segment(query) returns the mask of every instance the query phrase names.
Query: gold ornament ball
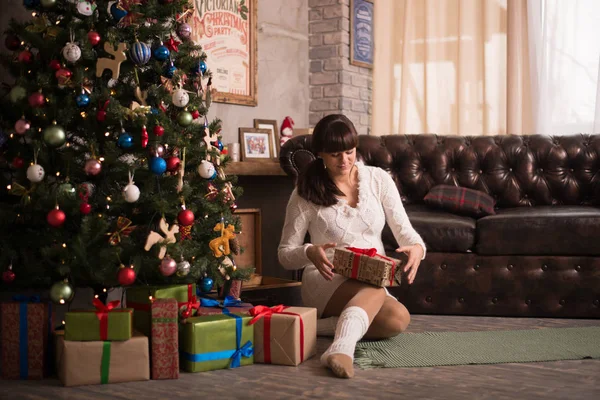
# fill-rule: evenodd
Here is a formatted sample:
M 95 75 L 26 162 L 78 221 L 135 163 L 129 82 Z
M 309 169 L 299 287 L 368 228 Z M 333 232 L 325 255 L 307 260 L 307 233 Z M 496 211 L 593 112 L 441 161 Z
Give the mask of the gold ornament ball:
M 51 147 L 56 148 L 61 147 L 66 141 L 66 134 L 64 130 L 61 126 L 57 125 L 52 125 L 44 129 L 43 134 L 43 139 L 46 144 Z
M 11 90 L 9 94 L 10 101 L 13 103 L 16 103 L 24 99 L 27 95 L 26 89 L 20 86 L 14 86 Z
M 53 284 L 50 290 L 50 298 L 54 303 L 59 304 L 65 304 L 70 302 L 73 298 L 74 294 L 74 290 L 72 286 L 66 281 L 57 282 Z
M 184 127 L 185 127 L 189 126 L 192 122 L 193 121 L 193 117 L 191 113 L 187 111 L 183 111 L 178 114 L 177 118 L 178 124 Z

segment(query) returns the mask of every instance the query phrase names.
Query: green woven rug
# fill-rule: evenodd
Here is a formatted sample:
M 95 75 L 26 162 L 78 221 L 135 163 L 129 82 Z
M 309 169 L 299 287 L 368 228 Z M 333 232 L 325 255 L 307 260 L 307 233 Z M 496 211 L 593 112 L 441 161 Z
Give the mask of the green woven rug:
M 575 328 L 548 328 L 529 330 L 460 332 L 438 332 L 406 333 L 387 340 L 358 342 L 355 354 L 355 362 L 361 369 L 374 368 L 423 367 L 457 365 L 535 362 L 592 358 L 600 358 L 600 327 L 579 327 Z

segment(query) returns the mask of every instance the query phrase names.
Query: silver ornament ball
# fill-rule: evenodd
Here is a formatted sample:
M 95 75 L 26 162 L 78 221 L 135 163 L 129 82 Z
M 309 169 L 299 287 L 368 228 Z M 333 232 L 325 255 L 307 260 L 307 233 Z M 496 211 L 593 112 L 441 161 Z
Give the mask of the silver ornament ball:
M 178 263 L 177 264 L 177 268 L 176 272 L 177 276 L 182 277 L 186 276 L 190 273 L 191 265 L 188 261 L 183 260 Z

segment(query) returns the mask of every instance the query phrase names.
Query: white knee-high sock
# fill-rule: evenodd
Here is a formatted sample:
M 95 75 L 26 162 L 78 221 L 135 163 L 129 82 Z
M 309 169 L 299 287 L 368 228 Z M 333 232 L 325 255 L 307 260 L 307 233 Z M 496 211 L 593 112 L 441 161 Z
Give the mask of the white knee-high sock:
M 337 325 L 333 343 L 321 357 L 321 362 L 327 366 L 327 358 L 332 354 L 343 354 L 348 355 L 353 361 L 356 344 L 364 335 L 367 331 L 369 326 L 369 318 L 367 313 L 362 307 L 352 306 L 344 309 L 339 318 Z
M 328 318 L 317 319 L 317 336 L 321 336 L 334 337 L 335 335 L 336 328 L 339 318 L 340 317 L 326 317 Z

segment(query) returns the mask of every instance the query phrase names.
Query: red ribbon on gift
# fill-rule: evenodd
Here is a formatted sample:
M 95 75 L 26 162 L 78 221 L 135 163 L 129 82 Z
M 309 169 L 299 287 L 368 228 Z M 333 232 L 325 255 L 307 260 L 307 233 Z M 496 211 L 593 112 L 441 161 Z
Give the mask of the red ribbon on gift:
M 374 257 L 376 256 L 380 258 L 392 262 L 392 267 L 390 279 L 390 286 L 393 285 L 393 280 L 395 275 L 396 263 L 393 259 L 377 254 L 377 250 L 374 248 L 364 249 L 352 247 L 346 247 L 346 249 L 351 251 L 356 254 L 354 255 L 352 269 L 351 274 L 351 278 L 357 279 L 358 275 L 358 271 L 360 262 L 360 256 L 365 255 L 369 257 Z
M 108 337 L 108 313 L 113 309 L 119 306 L 120 302 L 119 300 L 115 300 L 110 302 L 106 305 L 97 298 L 93 300 L 93 304 L 97 310 L 95 313 L 100 322 L 100 336 L 102 341 L 106 341 Z
M 304 362 L 304 322 L 300 314 L 283 311 L 289 307 L 287 306 L 279 305 L 270 307 L 259 305 L 249 310 L 249 314 L 255 317 L 248 324 L 252 325 L 262 318 L 264 317 L 264 330 L 263 334 L 264 350 L 265 355 L 264 359 L 264 363 L 271 364 L 270 334 L 271 330 L 271 318 L 273 314 L 278 314 L 293 315 L 299 317 L 300 323 L 300 350 L 301 362 Z

